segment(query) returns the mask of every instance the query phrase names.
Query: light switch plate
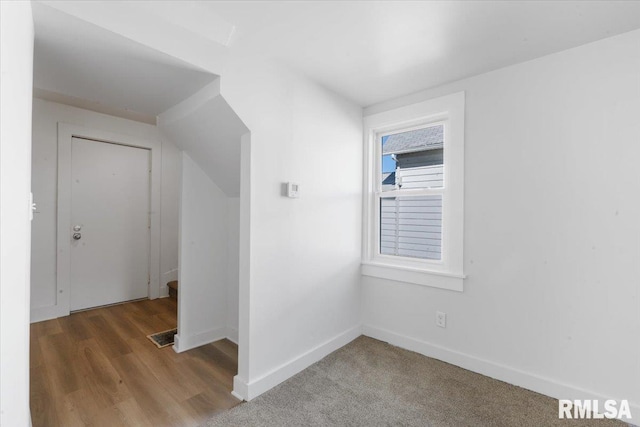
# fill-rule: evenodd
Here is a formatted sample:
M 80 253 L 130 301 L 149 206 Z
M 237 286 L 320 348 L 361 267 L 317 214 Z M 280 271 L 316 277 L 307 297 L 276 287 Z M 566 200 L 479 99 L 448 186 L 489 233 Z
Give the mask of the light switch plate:
M 289 182 L 288 184 L 287 182 L 287 197 L 292 198 L 297 198 L 300 196 L 298 195 L 299 189 L 299 185 L 294 183 Z

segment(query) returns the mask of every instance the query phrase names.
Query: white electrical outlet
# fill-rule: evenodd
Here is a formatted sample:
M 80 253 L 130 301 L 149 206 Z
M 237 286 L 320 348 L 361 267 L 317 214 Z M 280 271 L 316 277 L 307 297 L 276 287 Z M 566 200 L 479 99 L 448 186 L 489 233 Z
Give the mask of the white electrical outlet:
M 446 313 L 438 311 L 436 313 L 436 325 L 443 328 L 446 328 Z

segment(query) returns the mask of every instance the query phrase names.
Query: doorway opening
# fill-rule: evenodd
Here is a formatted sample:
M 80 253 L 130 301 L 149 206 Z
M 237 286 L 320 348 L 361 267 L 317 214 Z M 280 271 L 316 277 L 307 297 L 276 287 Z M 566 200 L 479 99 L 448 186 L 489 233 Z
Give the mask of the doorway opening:
M 64 13 L 49 5 L 34 3 L 33 8 L 36 31 L 33 116 L 33 194 L 38 207 L 34 216 L 32 241 L 32 409 L 45 411 L 34 415 L 34 424 L 56 425 L 47 418 L 52 410 L 59 426 L 73 423 L 69 417 L 79 416 L 85 424 L 95 423 L 105 412 L 133 415 L 154 424 L 175 417 L 176 423 L 240 402 L 230 395 L 237 370 L 239 251 L 239 136 L 248 131 L 219 94 L 219 77 Z M 147 335 L 178 326 L 180 346 L 158 349 L 147 339 Z M 207 192 L 184 198 L 184 164 L 190 181 Z M 178 300 L 169 298 L 168 282 L 179 281 Z M 183 218 L 193 218 L 198 227 L 186 231 Z M 129 163 L 135 164 L 130 174 L 122 168 Z M 188 251 L 197 240 L 200 250 Z M 216 214 L 199 218 L 202 211 Z M 215 274 L 207 273 L 212 265 L 216 265 Z M 211 304 L 218 306 L 212 316 Z M 67 409 L 76 407 L 75 416 Z

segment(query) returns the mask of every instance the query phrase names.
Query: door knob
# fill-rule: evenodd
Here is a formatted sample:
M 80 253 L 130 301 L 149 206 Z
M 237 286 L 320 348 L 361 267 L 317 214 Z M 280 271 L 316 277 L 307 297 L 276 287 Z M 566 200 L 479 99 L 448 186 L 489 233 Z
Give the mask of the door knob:
M 73 239 L 76 240 L 80 240 L 81 238 L 81 233 L 73 233 Z

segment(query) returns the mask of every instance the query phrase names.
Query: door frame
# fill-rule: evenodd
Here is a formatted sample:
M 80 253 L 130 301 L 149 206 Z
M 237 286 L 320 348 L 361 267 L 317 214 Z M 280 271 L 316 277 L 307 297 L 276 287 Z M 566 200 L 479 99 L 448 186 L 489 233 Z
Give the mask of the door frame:
M 57 125 L 58 147 L 57 200 L 57 245 L 56 302 L 54 306 L 46 308 L 51 311 L 52 318 L 70 315 L 70 300 L 71 242 L 70 238 L 71 222 L 71 173 L 72 161 L 71 154 L 72 138 L 76 137 L 108 143 L 146 149 L 150 151 L 151 158 L 150 195 L 150 221 L 149 272 L 150 280 L 148 291 L 149 298 L 154 299 L 160 297 L 160 217 L 161 195 L 161 148 L 159 143 L 141 138 L 65 123 L 59 121 Z

